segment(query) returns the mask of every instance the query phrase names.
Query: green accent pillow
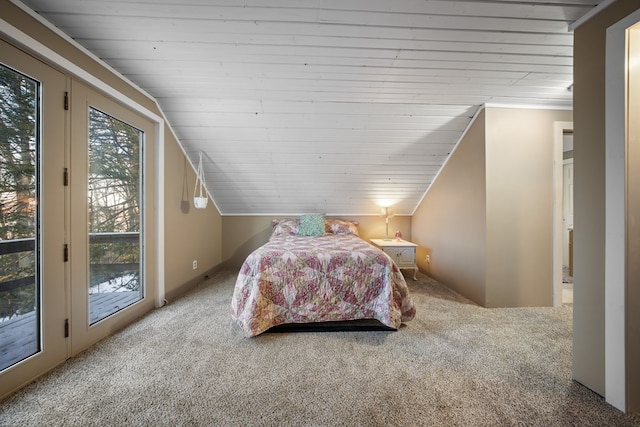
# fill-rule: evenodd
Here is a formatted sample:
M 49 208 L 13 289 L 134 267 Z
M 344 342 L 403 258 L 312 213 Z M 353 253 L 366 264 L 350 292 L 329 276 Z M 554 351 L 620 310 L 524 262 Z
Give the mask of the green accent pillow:
M 305 236 L 323 236 L 325 233 L 325 214 L 319 214 L 315 215 L 304 215 L 300 217 L 300 223 L 298 233 L 298 235 Z

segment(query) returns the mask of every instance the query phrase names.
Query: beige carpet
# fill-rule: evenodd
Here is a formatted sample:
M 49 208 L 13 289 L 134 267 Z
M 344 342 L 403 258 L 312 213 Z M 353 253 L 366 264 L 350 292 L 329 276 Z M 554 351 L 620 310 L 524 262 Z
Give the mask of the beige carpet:
M 248 340 L 231 321 L 229 305 L 236 274 L 224 271 L 179 300 L 151 314 L 71 360 L 48 375 L 0 404 L 0 426 L 193 426 L 498 426 L 527 425 L 550 426 L 570 425 L 625 426 L 640 425 L 640 418 L 626 416 L 603 401 L 599 396 L 571 380 L 572 307 L 517 309 L 482 309 L 421 274 L 417 282 L 408 279 L 418 311 L 416 318 L 396 332 L 342 332 L 265 334 Z

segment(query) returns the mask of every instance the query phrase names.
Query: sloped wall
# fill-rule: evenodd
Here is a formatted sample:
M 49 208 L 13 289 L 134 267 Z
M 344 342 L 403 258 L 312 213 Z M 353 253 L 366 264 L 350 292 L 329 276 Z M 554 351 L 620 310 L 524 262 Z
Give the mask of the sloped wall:
M 222 219 L 215 206 L 210 199 L 206 209 L 195 209 L 193 202 L 193 195 L 195 183 L 195 173 L 178 144 L 165 142 L 165 284 L 167 299 L 171 299 L 183 291 L 182 286 L 186 284 L 194 284 L 202 280 L 204 275 L 220 267 L 222 263 Z M 197 261 L 198 268 L 193 270 L 193 260 Z
M 486 304 L 486 222 L 485 111 L 481 111 L 476 118 L 414 213 L 411 224 L 413 242 L 419 245 L 417 259 L 420 269 L 470 299 L 481 305 Z M 430 264 L 425 260 L 428 254 L 431 260 Z

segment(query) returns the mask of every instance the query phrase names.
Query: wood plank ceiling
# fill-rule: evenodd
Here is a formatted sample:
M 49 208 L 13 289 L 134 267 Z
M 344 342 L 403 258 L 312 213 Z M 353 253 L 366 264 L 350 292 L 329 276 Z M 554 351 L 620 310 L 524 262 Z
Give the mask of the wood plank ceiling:
M 378 214 L 380 201 L 390 201 L 396 214 L 412 213 L 478 109 L 486 103 L 570 108 L 572 103 L 572 36 L 567 26 L 596 6 L 599 0 L 464 1 L 396 0 L 24 0 L 25 4 L 156 98 L 191 161 L 196 165 L 199 151 L 204 153 L 206 180 L 211 195 L 223 215 L 252 214 L 276 215 L 324 212 L 337 215 Z

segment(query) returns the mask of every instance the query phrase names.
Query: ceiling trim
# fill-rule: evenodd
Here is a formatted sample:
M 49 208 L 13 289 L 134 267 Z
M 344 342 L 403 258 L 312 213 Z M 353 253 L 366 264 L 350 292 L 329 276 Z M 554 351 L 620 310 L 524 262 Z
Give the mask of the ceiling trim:
M 568 26 L 568 31 L 572 32 L 586 22 L 606 8 L 615 2 L 615 0 L 605 0 L 599 4 L 584 15 L 580 18 L 575 21 Z
M 101 59 L 58 28 L 20 1 L 18 0 L 8 0 L 17 7 L 18 7 L 49 30 L 53 32 L 60 37 L 87 56 L 128 84 L 148 98 L 156 102 L 154 97 Z
M 566 111 L 573 110 L 573 105 L 545 105 L 523 104 L 484 103 L 484 108 L 498 108 L 521 109 L 549 110 L 561 110 Z
M 85 82 L 109 96 L 119 101 L 143 115 L 159 124 L 164 124 L 163 118 L 131 98 L 123 94 L 97 77 L 75 64 L 40 42 L 27 35 L 0 17 L 0 32 L 17 44 L 26 48 L 31 52 L 53 63 L 64 71 Z

